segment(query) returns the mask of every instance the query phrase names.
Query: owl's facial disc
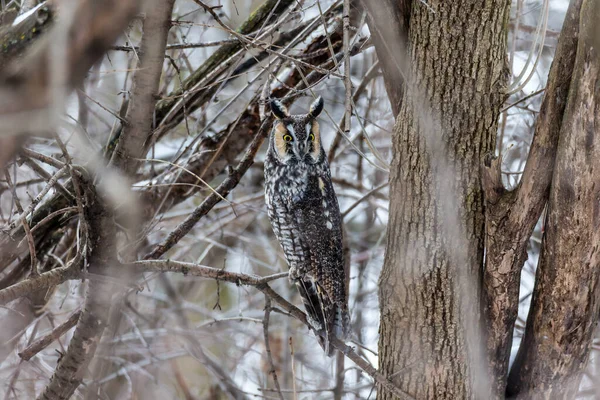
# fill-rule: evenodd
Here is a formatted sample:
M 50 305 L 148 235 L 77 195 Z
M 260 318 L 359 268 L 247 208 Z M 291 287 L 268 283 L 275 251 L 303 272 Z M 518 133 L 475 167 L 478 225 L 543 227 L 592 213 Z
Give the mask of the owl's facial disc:
M 277 155 L 282 161 L 286 162 L 292 157 L 291 150 L 292 143 L 294 139 L 292 135 L 288 131 L 285 125 L 281 122 L 277 122 L 273 131 L 273 136 L 274 148 Z
M 280 101 L 275 99 L 271 101 L 271 109 L 274 115 L 277 119 L 273 132 L 274 147 L 278 157 L 284 162 L 288 162 L 292 159 L 309 163 L 314 163 L 319 160 L 322 151 L 319 124 L 316 120 L 323 109 L 324 104 L 322 98 L 318 97 L 311 105 L 308 114 L 304 115 L 290 115 L 287 109 Z
M 315 120 L 307 116 L 293 116 L 283 120 L 277 121 L 273 133 L 274 147 L 278 156 L 282 161 L 286 162 L 291 159 L 312 163 L 319 161 L 321 151 L 320 134 L 319 125 Z
M 322 150 L 321 143 L 319 123 L 313 119 L 306 123 L 307 140 L 308 148 L 308 153 L 314 162 L 318 161 Z

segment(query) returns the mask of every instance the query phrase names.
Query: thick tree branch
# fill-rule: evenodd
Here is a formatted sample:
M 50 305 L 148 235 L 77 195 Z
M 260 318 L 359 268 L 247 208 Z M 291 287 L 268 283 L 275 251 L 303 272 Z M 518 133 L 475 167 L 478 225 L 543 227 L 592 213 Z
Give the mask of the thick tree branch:
M 119 301 L 124 290 L 119 290 L 111 280 L 104 277 L 116 277 L 119 264 L 116 257 L 116 224 L 112 221 L 113 213 L 106 201 L 88 182 L 86 193 L 85 221 L 89 224 L 89 230 L 91 253 L 89 259 L 90 281 L 83 310 L 67 352 L 61 359 L 49 384 L 40 399 L 69 398 L 81 383 L 110 318 L 110 310 L 113 303 L 113 297 Z M 133 174 L 138 164 L 137 160 L 143 155 L 143 145 L 151 133 L 151 123 L 163 64 L 164 54 L 174 1 L 155 0 L 145 2 L 144 7 L 145 16 L 139 64 L 135 76 L 127 116 L 128 121 L 112 161 L 114 165 L 128 175 Z M 135 279 L 136 275 L 121 275 L 121 281 L 125 283 Z
M 568 98 L 561 128 L 542 245 L 532 300 L 525 333 L 514 364 L 509 376 L 507 394 L 525 399 L 572 398 L 577 394 L 582 374 L 589 358 L 590 348 L 600 311 L 600 257 L 598 253 L 600 215 L 598 202 L 600 198 L 600 71 L 600 31 L 597 21 L 600 10 L 600 1 L 584 0 L 579 14 L 579 38 Z
M 10 62 L 21 56 L 45 33 L 52 27 L 55 20 L 56 12 L 57 11 L 53 1 L 48 1 L 38 6 L 24 19 L 20 18 L 17 24 L 11 24 L 0 29 L 0 47 L 2 50 L 0 53 L 0 70 L 8 66 Z
M 81 260 L 78 258 L 65 267 L 52 270 L 19 282 L 4 289 L 0 290 L 0 304 L 4 305 L 13 300 L 23 297 L 40 290 L 46 289 L 53 286 L 58 285 L 70 279 L 80 279 L 79 272 L 81 268 Z
M 522 180 L 514 191 L 508 192 L 503 189 L 500 173 L 501 161 L 488 155 L 482 169 L 482 182 L 486 199 L 486 258 L 484 276 L 484 303 L 488 320 L 487 333 L 487 347 L 490 358 L 490 374 L 494 380 L 494 388 L 497 395 L 502 395 L 505 389 L 508 364 L 514 326 L 518 312 L 520 272 L 527 256 L 527 246 L 532 232 L 546 203 L 552 178 L 559 133 L 567 100 L 576 53 L 580 9 L 582 0 L 575 0 L 570 5 L 550 72 L 546 92 L 536 124 L 533 140 Z
M 368 14 L 367 22 L 383 73 L 385 86 L 395 118 L 398 114 L 403 94 L 405 77 L 407 72 L 405 56 L 407 54 L 406 49 L 411 5 L 413 0 L 361 0 Z
M 175 0 L 160 0 L 156 1 L 145 1 L 144 6 L 145 18 L 143 24 L 143 33 L 139 53 L 139 66 L 134 76 L 126 118 L 126 122 L 120 138 L 112 157 L 112 164 L 127 175 L 133 174 L 139 162 L 138 160 L 144 156 L 144 145 L 152 133 L 153 114 L 157 100 L 163 65 L 168 34 L 171 24 L 172 11 Z

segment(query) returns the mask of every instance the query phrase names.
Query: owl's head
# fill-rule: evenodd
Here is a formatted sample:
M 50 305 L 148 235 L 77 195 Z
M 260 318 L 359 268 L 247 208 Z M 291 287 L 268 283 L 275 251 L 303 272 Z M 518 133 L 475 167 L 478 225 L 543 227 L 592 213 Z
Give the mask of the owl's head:
M 298 115 L 290 115 L 287 109 L 280 101 L 275 99 L 271 101 L 271 109 L 274 115 L 277 119 L 274 125 L 271 137 L 272 149 L 275 154 L 282 162 L 286 163 L 292 161 L 302 161 L 310 163 L 315 163 L 319 161 L 322 156 L 323 149 L 321 143 L 319 125 L 316 119 L 323 109 L 324 104 L 322 98 L 318 97 L 311 105 L 308 114 Z

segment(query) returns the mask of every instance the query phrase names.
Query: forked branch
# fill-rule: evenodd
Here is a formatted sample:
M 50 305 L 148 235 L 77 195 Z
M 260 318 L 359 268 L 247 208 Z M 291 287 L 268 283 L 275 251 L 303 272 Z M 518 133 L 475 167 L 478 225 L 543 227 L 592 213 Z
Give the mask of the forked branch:
M 489 155 L 483 166 L 482 178 L 486 203 L 486 257 L 484 275 L 484 301 L 487 317 L 487 347 L 490 360 L 490 374 L 493 378 L 495 393 L 500 396 L 504 393 L 514 325 L 517 317 L 519 286 L 521 270 L 526 259 L 529 239 L 547 201 L 554 168 L 557 146 L 570 84 L 577 49 L 580 11 L 582 0 L 574 0 L 569 7 L 551 69 L 544 98 L 536 124 L 533 140 L 522 179 L 514 191 L 504 191 L 500 173 L 500 161 Z

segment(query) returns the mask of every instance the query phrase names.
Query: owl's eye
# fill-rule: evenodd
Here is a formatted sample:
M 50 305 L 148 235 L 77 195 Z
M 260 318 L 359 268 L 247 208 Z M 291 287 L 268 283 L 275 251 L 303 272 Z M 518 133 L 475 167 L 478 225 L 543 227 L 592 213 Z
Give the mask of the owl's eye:
M 315 137 L 313 133 L 310 133 L 309 136 L 309 140 L 311 141 L 315 141 Z
M 293 139 L 291 135 L 287 134 L 283 136 L 284 141 L 287 142 L 291 142 Z

